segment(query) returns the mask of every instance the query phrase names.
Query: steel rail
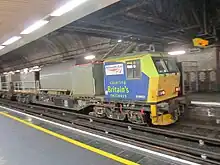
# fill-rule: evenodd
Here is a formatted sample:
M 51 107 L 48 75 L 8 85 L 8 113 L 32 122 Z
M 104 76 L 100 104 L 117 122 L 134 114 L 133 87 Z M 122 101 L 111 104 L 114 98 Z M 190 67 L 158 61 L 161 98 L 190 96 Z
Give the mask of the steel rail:
M 204 143 L 216 145 L 220 145 L 220 139 L 218 139 L 196 135 L 189 134 L 180 132 L 158 128 L 156 128 L 144 126 L 137 125 L 129 123 L 112 120 L 104 118 L 98 118 L 93 116 L 82 114 L 68 110 L 63 109 L 65 108 L 56 109 L 52 108 L 48 106 L 48 107 L 37 105 L 35 105 L 21 104 L 17 102 L 13 102 L 8 100 L 0 99 L 1 103 L 2 101 L 6 102 L 16 104 L 16 106 L 25 106 L 30 109 L 33 110 L 33 108 L 42 110 L 46 112 L 54 112 L 59 113 L 64 116 L 67 115 L 73 115 L 78 117 L 76 118 L 79 118 L 91 120 L 108 124 L 116 125 L 122 127 L 129 128 L 141 131 L 145 131 L 150 133 L 154 133 L 164 135 L 170 137 L 179 138 L 189 140 L 191 140 L 199 143 L 202 140 Z
M 211 159 L 206 159 L 207 162 L 212 161 L 220 160 L 220 153 L 218 153 L 207 151 L 197 148 L 195 148 L 165 141 L 140 135 L 138 134 L 131 133 L 131 131 L 124 131 L 128 129 L 124 128 L 125 124 L 121 122 L 117 122 L 110 120 L 104 120 L 102 119 L 96 120 L 91 119 L 94 118 L 96 117 L 74 113 L 62 110 L 52 109 L 53 108 L 44 107 L 33 105 L 29 105 L 21 104 L 16 102 L 6 101 L 0 100 L 4 105 L 8 105 L 11 107 L 33 114 L 52 118 L 66 122 L 76 125 L 110 133 L 114 135 L 120 136 L 125 138 L 134 140 L 140 142 L 155 145 L 176 151 L 185 153 L 193 155 L 199 157 L 202 155 L 204 155 Z M 133 126 L 132 128 L 138 131 L 144 131 L 149 129 L 147 128 L 146 130 L 146 128 L 142 126 L 138 126 L 132 124 L 126 125 L 127 126 Z M 167 130 L 165 130 L 166 134 L 160 133 L 161 129 L 155 128 L 149 128 L 151 131 L 151 133 L 162 135 L 167 135 Z M 176 132 L 172 131 L 168 131 L 168 133 L 175 133 L 170 135 L 170 137 L 181 138 L 186 140 L 186 136 L 183 137 L 179 135 L 187 135 L 184 133 L 179 134 L 178 132 L 178 136 L 174 136 Z M 118 123 L 121 127 L 123 124 L 123 130 L 120 130 L 119 125 L 115 124 Z M 111 124 L 111 126 L 106 127 L 106 124 Z M 98 122 L 102 124 L 104 124 L 102 126 L 98 125 Z M 187 140 L 192 140 L 192 135 L 191 137 Z M 198 139 L 194 140 L 192 141 L 198 141 Z M 213 139 L 217 140 L 218 143 L 218 139 Z M 85 119 L 90 119 L 90 122 L 89 120 Z M 145 128 L 144 130 L 141 128 Z M 148 132 L 149 134 L 149 131 L 145 131 Z M 194 134 L 193 137 L 195 137 Z M 197 135 L 196 138 L 198 137 Z

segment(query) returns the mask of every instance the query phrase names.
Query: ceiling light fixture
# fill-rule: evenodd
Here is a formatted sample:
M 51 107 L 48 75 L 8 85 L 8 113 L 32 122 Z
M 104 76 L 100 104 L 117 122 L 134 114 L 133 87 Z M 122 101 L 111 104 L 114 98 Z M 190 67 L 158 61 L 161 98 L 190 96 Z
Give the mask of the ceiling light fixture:
M 60 16 L 72 10 L 78 6 L 82 4 L 88 0 L 70 0 L 72 1 L 68 2 L 56 10 L 51 13 L 50 16 Z
M 30 71 L 28 70 L 30 69 L 27 68 L 23 69 L 24 74 L 25 73 L 28 73 Z
M 11 75 L 16 74 L 12 71 L 10 71 L 9 74 L 13 74 Z
M 42 69 L 38 66 L 34 66 L 31 70 L 34 71 L 40 71 Z
M 0 46 L 0 50 L 6 47 L 1 45 Z
M 169 55 L 181 55 L 186 53 L 186 51 L 182 50 L 178 51 L 176 51 L 168 52 Z
M 40 20 L 36 22 L 21 32 L 20 34 L 29 34 L 38 29 L 47 24 L 49 21 L 45 20 Z
M 33 69 L 38 69 L 40 67 L 38 66 L 34 66 Z
M 12 37 L 3 43 L 2 45 L 9 45 L 19 40 L 20 39 L 22 38 L 19 36 L 14 36 Z
M 89 55 L 85 57 L 83 57 L 87 60 L 91 60 L 95 58 L 95 56 L 93 55 Z

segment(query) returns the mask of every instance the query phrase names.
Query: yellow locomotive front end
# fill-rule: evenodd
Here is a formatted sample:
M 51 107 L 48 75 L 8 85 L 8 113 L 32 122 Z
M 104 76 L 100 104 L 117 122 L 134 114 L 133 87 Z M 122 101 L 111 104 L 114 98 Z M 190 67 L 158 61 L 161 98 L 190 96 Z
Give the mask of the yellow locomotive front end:
M 180 89 L 180 72 L 177 66 L 177 63 L 173 57 L 168 56 L 164 56 L 160 54 L 152 54 L 151 57 L 152 61 L 154 64 L 154 69 L 157 71 L 152 75 L 151 75 L 150 79 L 147 102 L 150 104 L 152 124 L 157 125 L 168 125 L 173 123 L 177 120 L 180 113 L 181 108 L 183 108 L 183 99 L 185 98 L 178 97 L 178 96 Z
M 105 70 L 104 83 L 105 93 L 105 97 L 106 101 L 119 103 L 120 106 L 118 114 L 123 113 L 127 115 L 128 120 L 134 123 L 143 124 L 147 123 L 155 125 L 168 125 L 173 123 L 178 120 L 180 112 L 181 106 L 180 101 L 181 103 L 180 97 L 178 96 L 180 88 L 180 73 L 178 68 L 177 63 L 173 57 L 169 56 L 165 56 L 160 53 L 154 53 L 142 52 L 144 53 L 126 55 L 124 56 L 111 58 L 105 61 L 104 66 Z M 117 112 L 117 108 L 114 112 Z

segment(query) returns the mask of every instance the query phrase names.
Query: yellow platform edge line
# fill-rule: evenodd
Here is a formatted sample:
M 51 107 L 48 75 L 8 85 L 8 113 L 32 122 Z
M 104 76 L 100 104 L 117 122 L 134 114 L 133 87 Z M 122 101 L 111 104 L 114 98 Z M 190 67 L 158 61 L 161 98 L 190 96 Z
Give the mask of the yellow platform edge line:
M 126 165 L 141 165 L 139 164 L 126 159 L 120 157 L 115 155 L 102 150 L 96 148 L 83 143 L 72 139 L 60 134 L 54 132 L 41 127 L 16 117 L 8 114 L 5 112 L 0 112 L 0 115 L 2 115 L 6 117 L 10 118 L 26 125 L 48 134 L 63 140 L 67 142 L 71 143 L 75 145 L 88 150 L 103 156 Z

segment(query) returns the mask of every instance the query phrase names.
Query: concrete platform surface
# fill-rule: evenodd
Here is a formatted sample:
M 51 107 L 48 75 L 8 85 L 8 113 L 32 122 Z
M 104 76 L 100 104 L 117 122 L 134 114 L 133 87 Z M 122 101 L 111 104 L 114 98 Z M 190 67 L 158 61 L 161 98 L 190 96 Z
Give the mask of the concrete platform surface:
M 11 109 L 0 108 L 0 130 L 1 134 L 0 139 L 0 165 L 22 165 L 26 164 L 37 165 L 105 165 L 117 165 L 121 164 L 136 165 L 170 165 L 168 164 L 183 165 L 189 164 L 198 165 L 192 162 L 172 159 L 171 156 L 162 156 L 163 154 L 158 154 L 148 153 L 141 151 L 139 152 L 134 149 L 103 140 L 68 129 L 44 121 L 30 115 L 26 115 Z M 63 139 L 58 137 L 55 134 L 63 135 Z M 24 123 L 29 123 L 39 128 L 33 127 Z M 65 139 L 71 139 L 74 143 L 69 142 Z M 44 132 L 42 129 L 49 130 Z M 86 148 L 82 145 L 88 146 Z
M 68 143 L 55 137 L 46 134 L 37 130 L 31 128 L 23 124 L 0 115 L 0 129 L 1 133 L 0 140 L 0 163 L 1 165 L 5 162 L 4 164 L 11 165 L 22 165 L 26 164 L 37 165 L 63 165 L 61 164 L 70 165 L 117 165 L 121 164 L 115 161 L 102 156 L 95 153 Z
M 214 92 L 212 93 L 195 93 L 189 94 L 188 98 L 189 97 L 192 101 L 209 102 L 216 102 L 220 103 L 220 93 Z

